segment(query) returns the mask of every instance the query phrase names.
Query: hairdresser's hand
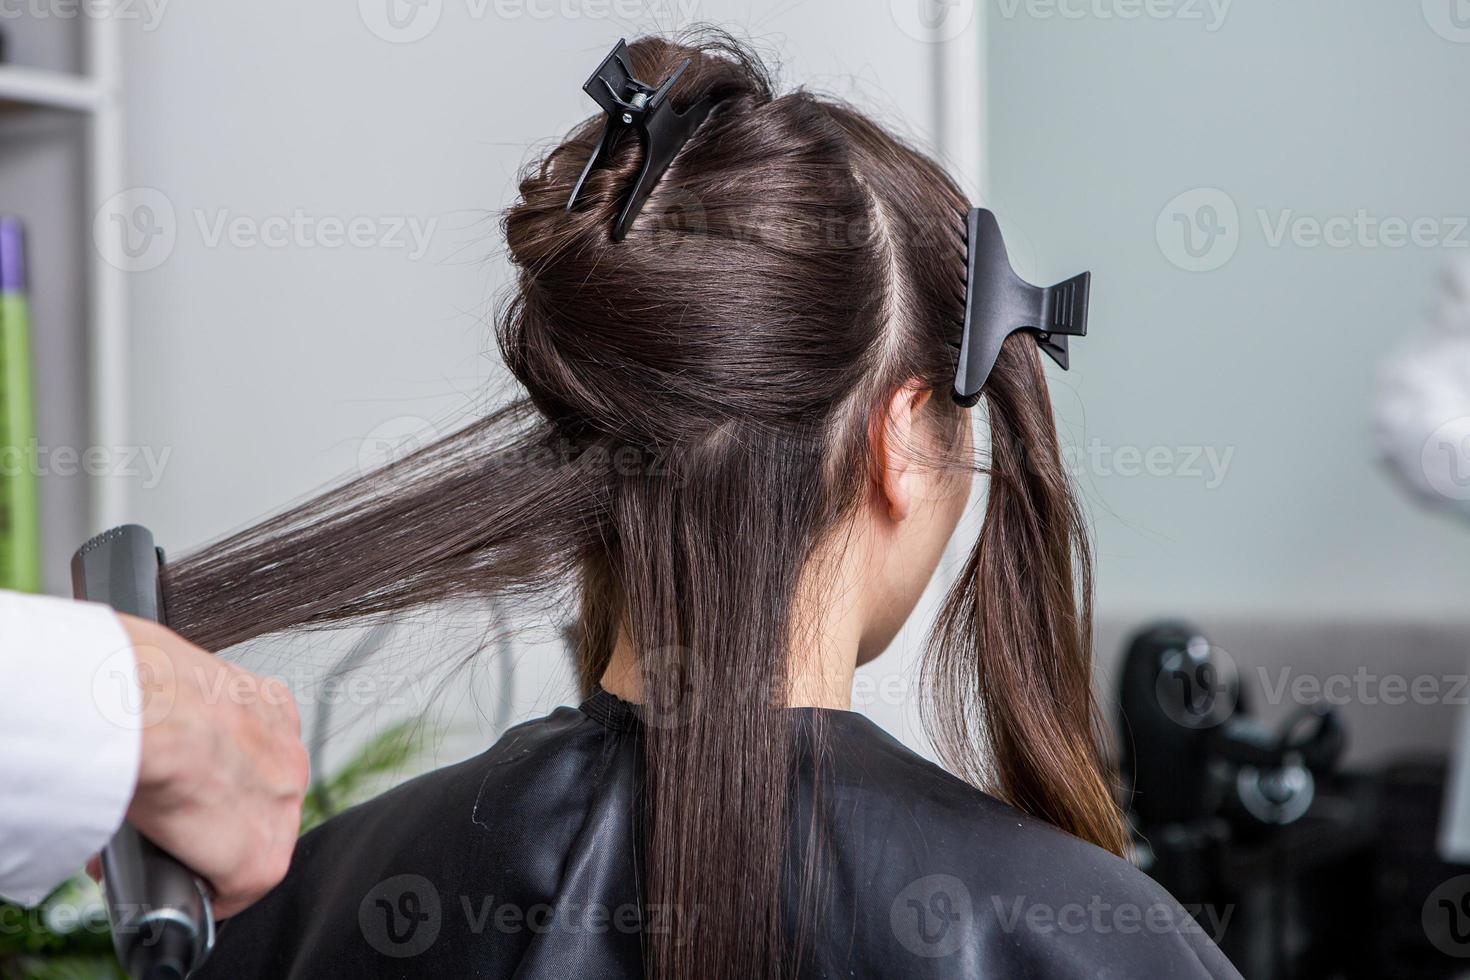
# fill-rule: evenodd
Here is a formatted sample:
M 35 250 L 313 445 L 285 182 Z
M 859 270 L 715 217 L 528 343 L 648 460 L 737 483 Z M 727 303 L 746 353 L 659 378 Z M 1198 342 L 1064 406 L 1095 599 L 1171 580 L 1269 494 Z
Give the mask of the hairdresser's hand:
M 139 831 L 211 883 L 217 916 L 227 917 L 248 907 L 279 883 L 287 871 L 298 834 L 309 771 L 296 704 L 284 682 L 255 675 L 213 656 L 158 624 L 126 616 L 120 618 L 134 645 L 143 686 L 143 740 L 139 779 L 127 816 Z

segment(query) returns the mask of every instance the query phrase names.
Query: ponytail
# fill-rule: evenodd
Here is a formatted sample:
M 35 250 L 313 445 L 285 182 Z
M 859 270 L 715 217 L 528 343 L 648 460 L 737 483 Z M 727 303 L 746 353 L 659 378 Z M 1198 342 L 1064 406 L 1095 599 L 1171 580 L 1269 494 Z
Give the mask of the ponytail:
M 990 423 L 989 486 L 982 530 L 961 574 L 947 596 L 931 635 L 924 671 L 929 696 L 924 703 L 924 719 L 946 765 L 975 784 L 989 786 L 1012 805 L 1119 855 L 1127 842 L 1120 812 L 1104 775 L 1093 685 L 1091 647 L 1091 558 L 1084 520 L 1061 458 L 1045 383 L 1033 339 L 1013 334 L 983 389 Z

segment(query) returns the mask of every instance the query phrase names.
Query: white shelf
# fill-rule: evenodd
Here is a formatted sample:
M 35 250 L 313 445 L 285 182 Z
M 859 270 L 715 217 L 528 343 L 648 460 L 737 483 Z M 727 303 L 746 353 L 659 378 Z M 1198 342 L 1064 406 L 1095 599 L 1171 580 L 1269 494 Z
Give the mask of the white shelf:
M 0 64 L 0 124 L 7 193 L 6 210 L 15 210 L 34 229 L 34 247 L 46 249 L 45 275 L 32 275 L 37 330 L 49 330 L 44 359 L 38 361 L 36 391 L 47 393 L 48 416 L 37 420 L 54 444 L 116 451 L 130 445 L 127 421 L 127 272 L 111 264 L 93 240 L 96 214 L 127 187 L 123 140 L 124 110 L 118 0 L 88 0 L 88 15 L 66 23 L 40 16 L 5 20 L 5 30 L 16 51 L 23 51 L 30 64 Z M 42 544 L 45 551 L 46 590 L 70 595 L 64 558 L 81 541 L 128 518 L 129 482 L 122 473 L 43 474 Z
M 10 65 L 0 66 L 0 102 L 38 108 L 49 108 L 85 112 L 94 111 L 103 102 L 103 89 L 91 79 L 67 73 Z

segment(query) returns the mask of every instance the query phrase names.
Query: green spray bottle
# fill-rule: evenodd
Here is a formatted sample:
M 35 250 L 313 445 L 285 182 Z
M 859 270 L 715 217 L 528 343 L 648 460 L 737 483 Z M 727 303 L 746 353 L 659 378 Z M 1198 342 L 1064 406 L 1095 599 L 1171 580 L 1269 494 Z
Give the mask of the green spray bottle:
M 18 218 L 0 216 L 0 588 L 34 592 L 41 589 L 40 538 L 38 487 L 39 474 L 32 377 L 30 318 L 26 293 L 23 226 Z

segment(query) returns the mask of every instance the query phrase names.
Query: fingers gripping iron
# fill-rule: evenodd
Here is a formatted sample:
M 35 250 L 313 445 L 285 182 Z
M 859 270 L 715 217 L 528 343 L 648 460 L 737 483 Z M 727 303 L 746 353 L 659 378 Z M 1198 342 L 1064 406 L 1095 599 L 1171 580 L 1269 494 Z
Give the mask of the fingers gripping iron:
M 101 853 L 106 897 L 116 953 L 132 980 L 182 980 L 203 963 L 214 943 L 214 921 L 206 885 L 182 864 L 141 835 L 131 824 L 124 823 Z M 146 527 L 125 524 L 92 538 L 75 553 L 71 567 L 75 597 L 102 602 L 121 612 L 162 623 L 165 619 L 160 581 L 163 556 Z

